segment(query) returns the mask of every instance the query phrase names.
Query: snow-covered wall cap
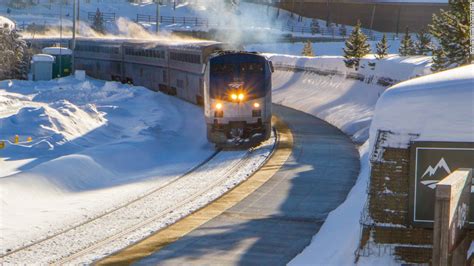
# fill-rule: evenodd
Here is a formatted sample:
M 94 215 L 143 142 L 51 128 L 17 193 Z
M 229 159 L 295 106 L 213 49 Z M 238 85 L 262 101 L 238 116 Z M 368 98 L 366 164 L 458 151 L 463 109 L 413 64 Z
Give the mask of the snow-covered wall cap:
M 32 61 L 35 62 L 54 62 L 55 58 L 52 56 L 48 54 L 35 54 L 37 55 L 33 55 Z
M 45 54 L 56 55 L 72 55 L 73 52 L 70 49 L 62 47 L 45 47 L 47 48 L 43 48 L 42 52 Z
M 409 134 L 419 134 L 417 141 L 442 141 L 465 142 L 474 142 L 474 97 L 474 64 L 453 69 L 417 78 L 397 84 L 382 94 L 376 105 L 370 132 L 370 144 L 373 148 L 378 130 L 388 130 L 398 134 L 401 138 Z M 398 147 L 396 136 L 383 145 L 390 147 Z

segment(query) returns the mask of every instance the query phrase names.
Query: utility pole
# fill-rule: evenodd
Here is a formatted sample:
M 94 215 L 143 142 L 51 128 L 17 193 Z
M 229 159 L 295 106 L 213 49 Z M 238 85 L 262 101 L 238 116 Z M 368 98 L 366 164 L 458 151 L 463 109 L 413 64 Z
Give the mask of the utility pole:
M 75 50 L 76 42 L 76 0 L 73 0 L 73 21 L 72 38 L 71 47 L 70 47 L 73 52 L 73 54 L 71 58 L 72 69 L 71 73 L 74 73 L 75 69 L 74 50 Z
M 64 2 L 60 1 L 60 35 L 59 52 L 59 65 L 58 78 L 61 77 L 62 65 L 62 32 L 63 28 L 62 21 L 62 7 L 63 3 Z
M 156 31 L 157 35 L 159 33 L 159 29 L 160 15 L 160 0 L 155 0 L 156 2 Z

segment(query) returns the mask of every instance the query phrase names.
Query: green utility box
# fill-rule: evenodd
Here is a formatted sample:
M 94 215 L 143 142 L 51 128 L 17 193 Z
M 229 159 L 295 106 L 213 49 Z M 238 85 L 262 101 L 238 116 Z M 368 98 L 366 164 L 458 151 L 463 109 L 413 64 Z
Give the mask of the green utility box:
M 68 76 L 72 74 L 72 59 L 73 53 L 70 49 L 62 47 L 47 47 L 42 50 L 43 54 L 47 54 L 51 55 L 55 57 L 55 60 L 53 64 L 52 78 L 58 78 Z

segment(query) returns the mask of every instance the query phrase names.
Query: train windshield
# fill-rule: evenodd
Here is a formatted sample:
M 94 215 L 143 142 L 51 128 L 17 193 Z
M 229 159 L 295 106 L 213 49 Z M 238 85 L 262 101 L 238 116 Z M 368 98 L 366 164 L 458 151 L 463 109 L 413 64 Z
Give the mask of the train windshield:
M 264 97 L 266 93 L 265 66 L 265 62 L 253 62 L 249 63 L 240 63 L 236 64 L 228 63 L 219 63 L 211 64 L 210 75 L 210 98 L 225 98 L 236 82 L 242 84 L 242 89 L 248 93 L 248 99 L 252 99 Z

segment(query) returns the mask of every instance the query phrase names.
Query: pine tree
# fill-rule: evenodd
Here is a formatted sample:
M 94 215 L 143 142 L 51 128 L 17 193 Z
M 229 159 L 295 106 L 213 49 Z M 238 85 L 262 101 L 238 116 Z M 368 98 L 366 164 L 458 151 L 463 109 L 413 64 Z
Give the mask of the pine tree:
M 313 52 L 312 43 L 308 40 L 305 44 L 303 48 L 302 55 L 304 56 L 313 57 L 315 56 Z
M 390 47 L 390 45 L 389 45 L 385 34 L 383 34 L 381 41 L 376 44 L 376 49 L 377 49 L 376 53 L 376 57 L 377 59 L 381 59 L 385 58 L 388 54 L 388 52 L 387 52 Z
M 92 27 L 96 32 L 104 34 L 105 33 L 104 20 L 103 15 L 97 7 L 96 15 L 95 13 L 94 17 Z
M 401 56 L 411 56 L 416 54 L 415 44 L 414 43 L 410 36 L 408 28 L 406 28 L 406 31 L 404 36 L 402 40 L 400 45 L 399 52 Z
M 424 29 L 417 33 L 417 40 L 415 44 L 416 54 L 419 55 L 427 55 L 433 50 L 431 42 L 431 38 L 427 31 Z
M 319 33 L 320 33 L 320 27 L 319 23 L 317 19 L 312 19 L 310 27 L 311 29 L 311 31 L 313 35 Z
M 446 69 L 449 65 L 449 61 L 446 55 L 446 54 L 442 48 L 439 48 L 433 51 L 433 63 L 431 67 L 431 69 L 433 72 L 437 72 Z
M 17 32 L 16 30 L 12 30 L 9 28 L 2 28 L 0 31 L 0 80 L 7 79 L 27 79 L 28 68 L 30 59 L 30 54 L 26 43 Z
M 429 27 L 429 31 L 438 42 L 440 47 L 436 50 L 442 49 L 443 51 L 437 51 L 438 55 L 434 55 L 434 61 L 439 70 L 466 64 L 470 64 L 472 57 L 470 53 L 470 0 L 449 0 L 449 10 L 447 11 L 441 10 L 440 15 L 433 15 L 433 23 Z M 439 55 L 444 53 L 446 62 L 441 62 Z
M 345 43 L 346 48 L 343 49 L 344 53 L 345 63 L 347 67 L 352 68 L 353 66 L 357 70 L 359 66 L 360 58 L 361 58 L 368 54 L 371 50 L 370 46 L 367 42 L 367 36 L 363 33 L 361 29 L 361 24 L 359 20 L 357 24 L 354 28 L 351 34 Z

